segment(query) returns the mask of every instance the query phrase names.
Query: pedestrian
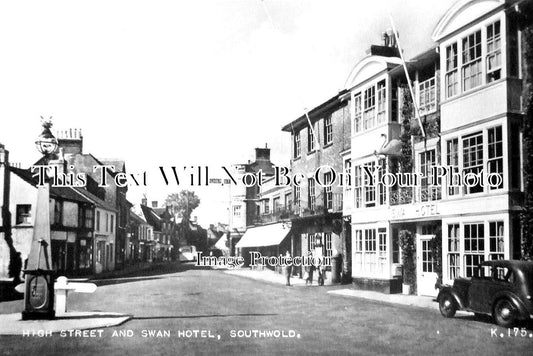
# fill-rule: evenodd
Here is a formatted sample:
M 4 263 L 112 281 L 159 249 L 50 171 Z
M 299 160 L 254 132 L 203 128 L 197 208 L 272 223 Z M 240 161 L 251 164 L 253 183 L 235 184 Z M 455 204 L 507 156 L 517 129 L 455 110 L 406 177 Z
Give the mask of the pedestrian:
M 285 258 L 286 258 L 285 265 L 286 263 L 284 270 L 285 268 L 286 286 L 291 286 L 290 281 L 291 274 L 292 270 L 292 263 L 288 263 L 289 258 L 291 258 L 291 255 L 289 251 L 286 251 Z
M 13 285 L 16 286 L 21 283 L 20 275 L 22 268 L 22 263 L 21 254 L 20 252 L 16 252 L 13 256 L 12 260 L 9 266 L 9 276 L 13 278 Z
M 306 285 L 312 285 L 313 277 L 314 266 L 313 263 L 313 255 L 311 251 L 308 251 L 308 262 L 305 266 L 306 278 Z

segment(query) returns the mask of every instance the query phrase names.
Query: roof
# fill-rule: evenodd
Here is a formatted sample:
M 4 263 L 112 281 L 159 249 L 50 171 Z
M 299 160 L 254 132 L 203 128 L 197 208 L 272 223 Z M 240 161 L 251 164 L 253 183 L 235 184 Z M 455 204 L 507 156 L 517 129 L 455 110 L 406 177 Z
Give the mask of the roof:
M 150 225 L 152 225 L 155 229 L 160 230 L 161 222 L 161 218 L 155 213 L 153 209 L 145 205 L 141 205 L 141 209 L 145 218 L 146 222 Z
M 141 217 L 132 211 L 129 212 L 130 216 L 130 219 L 135 221 L 141 224 L 147 224 L 147 223 L 143 217 Z
M 100 160 L 105 164 L 107 165 L 111 165 L 115 166 L 115 172 L 125 172 L 125 161 L 120 159 L 114 158 L 108 158 Z
M 338 106 L 345 103 L 340 99 L 347 91 L 345 88 L 338 93 L 334 96 L 324 102 L 311 110 L 307 112 L 307 115 L 303 115 L 286 125 L 282 127 L 282 131 L 292 132 L 293 128 L 299 128 L 308 125 L 307 116 L 309 116 L 309 119 L 313 122 L 320 118 L 320 116 Z
M 82 195 L 75 190 L 80 188 L 68 187 L 56 187 L 50 186 L 50 196 L 53 197 L 60 198 L 64 200 L 79 202 L 89 204 L 94 204 L 94 202 Z M 33 174 L 30 170 L 11 167 L 9 170 L 19 177 L 32 186 L 36 187 L 38 182 L 37 178 L 33 176 Z
M 95 195 L 91 193 L 85 189 L 78 187 L 74 187 L 73 189 L 80 194 L 84 196 L 94 203 L 96 206 L 110 211 L 117 212 L 117 210 L 114 206 L 107 202 L 101 199 Z
M 439 65 L 439 54 L 437 51 L 438 46 L 433 46 L 422 52 L 405 62 L 409 72 L 417 70 L 433 64 Z M 390 70 L 391 76 L 404 75 L 403 65 L 399 65 Z

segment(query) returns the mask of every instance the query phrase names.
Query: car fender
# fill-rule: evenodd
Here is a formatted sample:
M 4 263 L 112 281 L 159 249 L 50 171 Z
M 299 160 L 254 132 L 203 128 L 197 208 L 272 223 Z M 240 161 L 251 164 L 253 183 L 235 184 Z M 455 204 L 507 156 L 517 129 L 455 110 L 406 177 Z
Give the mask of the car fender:
M 445 295 L 451 295 L 454 299 L 457 304 L 459 310 L 460 309 L 464 309 L 464 304 L 456 291 L 450 286 L 445 286 L 441 288 L 439 293 L 437 297 L 437 300 L 440 304 L 441 298 Z
M 507 299 L 516 307 L 519 312 L 521 317 L 524 318 L 528 318 L 529 316 L 527 309 L 523 303 L 518 296 L 517 296 L 513 293 L 509 291 L 503 291 L 496 293 L 493 298 L 491 306 L 491 309 L 493 309 L 499 299 Z

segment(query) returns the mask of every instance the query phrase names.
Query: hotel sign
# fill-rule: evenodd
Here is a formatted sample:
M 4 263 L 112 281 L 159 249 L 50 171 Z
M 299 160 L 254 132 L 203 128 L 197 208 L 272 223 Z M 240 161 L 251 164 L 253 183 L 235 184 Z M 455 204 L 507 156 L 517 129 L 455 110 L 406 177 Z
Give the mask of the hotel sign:
M 404 205 L 391 207 L 391 219 L 403 219 L 420 218 L 434 216 L 439 216 L 440 214 L 437 203 L 428 203 L 426 204 L 406 204 Z

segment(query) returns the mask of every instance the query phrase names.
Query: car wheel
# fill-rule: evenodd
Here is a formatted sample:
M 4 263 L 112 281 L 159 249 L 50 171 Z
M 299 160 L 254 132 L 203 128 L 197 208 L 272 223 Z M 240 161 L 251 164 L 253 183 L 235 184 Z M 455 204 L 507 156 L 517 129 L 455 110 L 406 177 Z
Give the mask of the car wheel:
M 515 322 L 517 318 L 517 310 L 513 303 L 507 299 L 499 299 L 496 304 L 493 311 L 493 317 L 497 324 L 503 327 L 508 327 L 512 326 Z
M 445 294 L 447 295 L 442 296 L 439 303 L 439 309 L 442 315 L 447 318 L 450 318 L 454 316 L 457 310 L 457 308 L 456 303 L 454 299 L 450 294 Z

